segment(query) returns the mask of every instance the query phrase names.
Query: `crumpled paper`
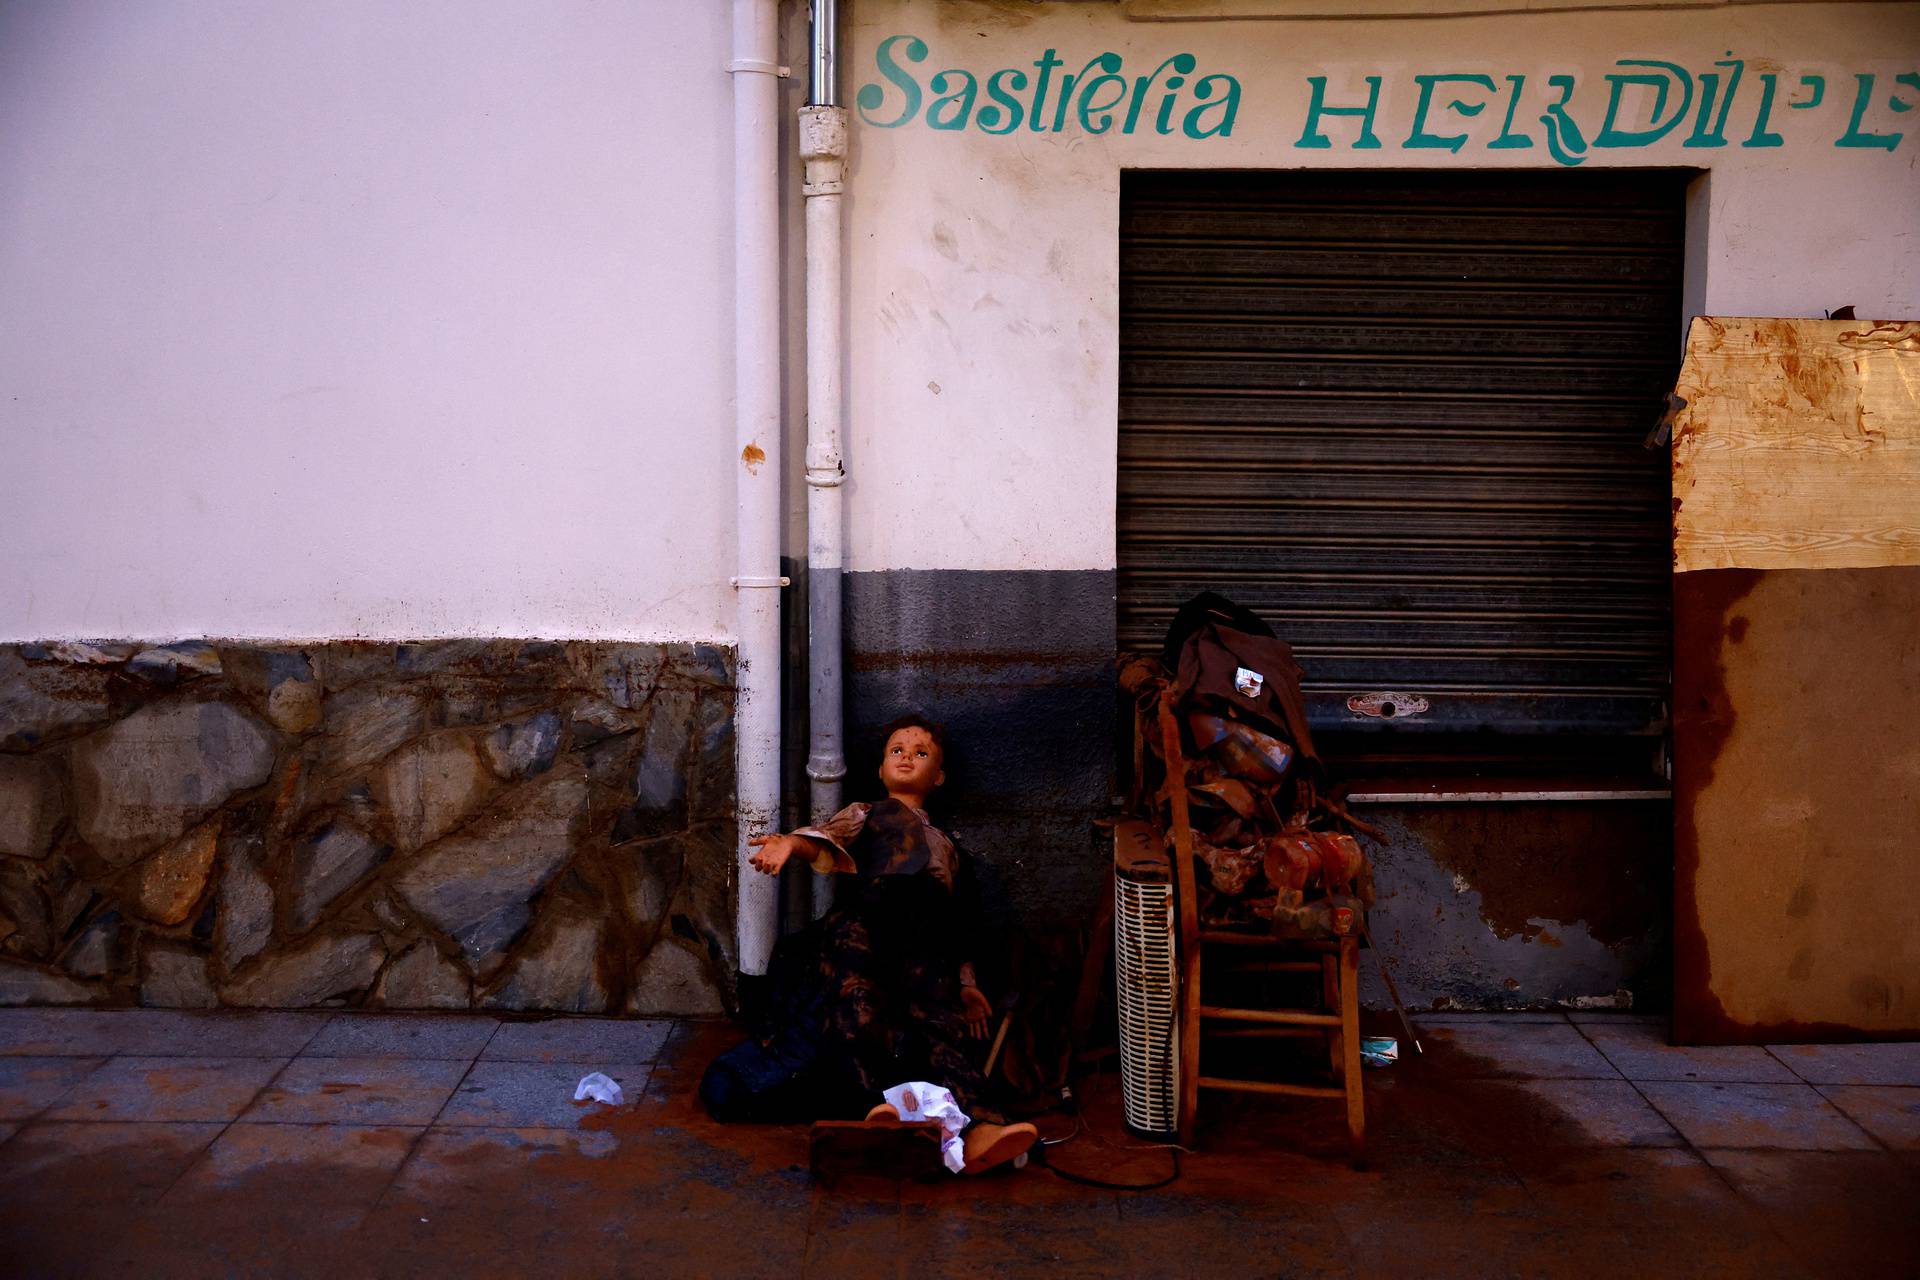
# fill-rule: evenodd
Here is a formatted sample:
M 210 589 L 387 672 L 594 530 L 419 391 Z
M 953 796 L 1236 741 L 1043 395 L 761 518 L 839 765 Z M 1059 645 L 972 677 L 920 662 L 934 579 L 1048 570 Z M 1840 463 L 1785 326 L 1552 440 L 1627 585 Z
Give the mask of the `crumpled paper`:
M 898 1111 L 903 1121 L 914 1122 L 930 1120 L 940 1123 L 943 1133 L 941 1146 L 943 1161 L 951 1172 L 958 1174 L 965 1168 L 964 1146 L 960 1135 L 970 1122 L 970 1117 L 960 1109 L 950 1090 L 921 1081 L 911 1081 L 891 1087 L 883 1092 L 884 1100 Z
M 620 1105 L 623 1100 L 622 1090 L 618 1083 L 603 1073 L 593 1072 L 582 1078 L 577 1087 L 574 1096 L 576 1102 L 589 1099 L 609 1105 Z

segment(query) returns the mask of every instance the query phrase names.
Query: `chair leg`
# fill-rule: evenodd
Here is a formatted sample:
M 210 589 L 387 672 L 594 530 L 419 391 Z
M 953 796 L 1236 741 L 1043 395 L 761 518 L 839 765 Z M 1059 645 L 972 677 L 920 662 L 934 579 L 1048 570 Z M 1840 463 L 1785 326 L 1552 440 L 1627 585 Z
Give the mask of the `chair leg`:
M 1339 957 L 1339 984 L 1343 1075 L 1350 1145 L 1350 1160 L 1357 1167 L 1364 1161 L 1365 1117 L 1358 1020 L 1358 938 L 1351 936 L 1341 938 Z
M 1338 961 L 1335 956 L 1324 954 L 1320 957 L 1321 965 L 1323 1010 L 1331 1014 L 1340 1010 L 1340 991 Z M 1338 1029 L 1326 1032 L 1326 1042 L 1329 1054 L 1331 1075 L 1337 1080 L 1343 1077 L 1342 1037 Z
M 1184 956 L 1179 1019 L 1180 1041 L 1179 1076 L 1180 1085 L 1177 1114 L 1178 1140 L 1183 1147 L 1192 1147 L 1197 1117 L 1198 1083 L 1200 1076 L 1200 1020 L 1199 1008 L 1201 1003 L 1200 944 L 1195 937 Z

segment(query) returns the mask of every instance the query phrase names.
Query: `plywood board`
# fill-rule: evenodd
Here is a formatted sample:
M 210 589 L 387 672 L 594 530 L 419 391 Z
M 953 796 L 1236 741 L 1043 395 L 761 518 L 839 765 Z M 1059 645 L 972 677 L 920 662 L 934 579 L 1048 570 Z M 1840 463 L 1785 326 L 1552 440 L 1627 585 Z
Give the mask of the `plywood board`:
M 1675 392 L 1685 405 L 1674 420 L 1673 463 L 1675 570 L 1682 573 L 1704 569 L 1859 568 L 1920 564 L 1920 323 L 1696 317 Z
M 1685 1044 L 1920 1037 L 1920 936 L 1913 908 L 1920 876 L 1920 567 L 1834 570 L 1708 570 L 1675 579 L 1675 1037 Z

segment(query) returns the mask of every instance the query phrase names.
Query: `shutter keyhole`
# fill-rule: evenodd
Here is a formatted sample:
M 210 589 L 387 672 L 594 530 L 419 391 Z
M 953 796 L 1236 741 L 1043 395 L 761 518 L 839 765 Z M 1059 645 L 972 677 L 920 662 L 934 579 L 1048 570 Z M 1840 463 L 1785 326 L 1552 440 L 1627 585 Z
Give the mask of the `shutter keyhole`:
M 1381 704 L 1380 713 L 1383 717 L 1390 718 L 1395 715 L 1396 711 L 1395 705 L 1391 702 Z

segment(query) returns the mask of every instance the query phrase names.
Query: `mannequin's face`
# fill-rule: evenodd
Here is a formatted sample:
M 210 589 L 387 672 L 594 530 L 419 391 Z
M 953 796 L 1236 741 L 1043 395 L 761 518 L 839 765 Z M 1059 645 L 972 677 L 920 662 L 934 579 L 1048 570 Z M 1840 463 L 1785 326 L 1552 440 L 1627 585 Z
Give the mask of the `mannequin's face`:
M 888 740 L 884 749 L 879 775 L 889 793 L 907 792 L 925 796 L 944 781 L 941 750 L 927 731 L 916 726 L 910 726 L 896 731 Z

